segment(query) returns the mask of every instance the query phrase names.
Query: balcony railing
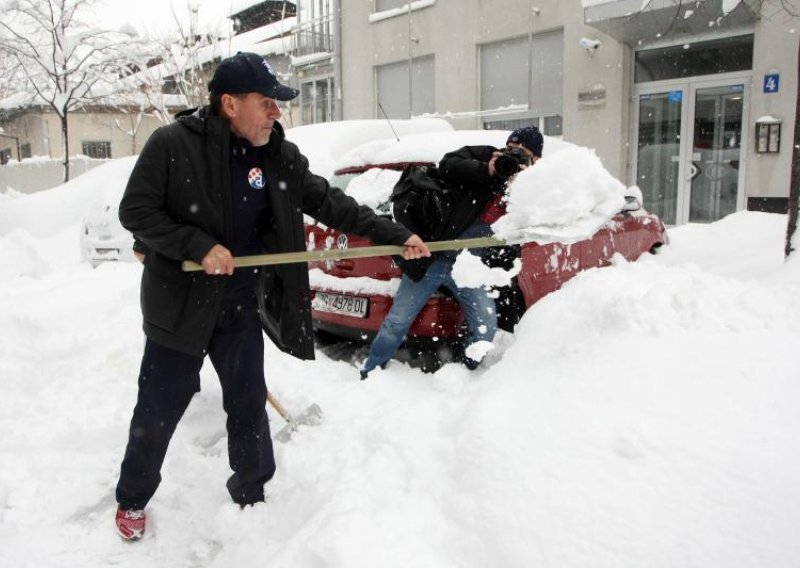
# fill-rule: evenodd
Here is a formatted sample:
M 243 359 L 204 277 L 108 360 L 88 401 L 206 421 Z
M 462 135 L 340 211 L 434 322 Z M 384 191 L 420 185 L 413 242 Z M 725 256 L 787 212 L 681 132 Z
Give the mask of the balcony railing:
M 333 35 L 335 32 L 333 25 L 333 19 L 331 15 L 305 21 L 299 21 L 294 33 L 294 55 L 297 57 L 308 55 L 315 53 L 333 53 Z

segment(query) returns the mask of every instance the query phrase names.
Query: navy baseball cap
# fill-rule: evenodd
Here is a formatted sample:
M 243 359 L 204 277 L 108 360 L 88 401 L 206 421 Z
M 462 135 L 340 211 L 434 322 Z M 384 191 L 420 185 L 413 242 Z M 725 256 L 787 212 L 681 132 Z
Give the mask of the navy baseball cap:
M 519 128 L 513 131 L 508 138 L 507 143 L 511 142 L 520 144 L 528 149 L 537 157 L 541 157 L 543 149 L 543 137 L 538 128 L 534 126 L 526 126 L 528 127 Z
M 288 101 L 298 96 L 299 90 L 281 84 L 272 68 L 266 60 L 258 54 L 245 52 L 238 53 L 221 61 L 214 74 L 208 86 L 209 92 L 216 94 L 239 94 L 255 92 L 280 101 Z

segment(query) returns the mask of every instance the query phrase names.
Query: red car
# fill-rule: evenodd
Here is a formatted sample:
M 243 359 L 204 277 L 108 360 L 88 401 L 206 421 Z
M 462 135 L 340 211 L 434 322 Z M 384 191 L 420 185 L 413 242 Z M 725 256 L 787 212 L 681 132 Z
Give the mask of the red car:
M 513 285 L 504 291 L 497 300 L 501 326 L 510 330 L 527 308 L 547 294 L 556 290 L 580 271 L 610 264 L 612 255 L 618 253 L 630 261 L 668 242 L 665 227 L 657 216 L 647 213 L 641 206 L 641 197 L 631 195 L 625 208 L 590 239 L 568 245 L 557 243 L 542 245 L 531 243 L 521 245 L 522 268 Z M 367 341 L 373 338 L 391 307 L 393 295 L 402 274 L 390 256 L 360 259 L 313 262 L 309 264 L 312 294 L 313 321 L 315 329 L 343 338 Z M 331 183 L 380 212 L 388 214 L 388 197 L 403 168 L 412 163 L 433 163 L 447 152 L 465 145 L 484 144 L 503 147 L 509 132 L 476 131 L 468 133 L 460 132 L 427 135 L 425 149 L 414 148 L 406 153 L 398 149 L 356 152 L 344 157 L 344 166 L 336 170 Z M 458 340 L 463 318 L 459 304 L 445 291 L 440 291 L 429 300 L 409 330 L 407 344 Z M 305 227 L 308 250 L 371 246 L 369 240 L 314 224 Z M 568 144 L 548 138 L 545 143 L 545 156 L 550 148 Z M 368 163 L 380 159 L 383 154 L 383 163 Z

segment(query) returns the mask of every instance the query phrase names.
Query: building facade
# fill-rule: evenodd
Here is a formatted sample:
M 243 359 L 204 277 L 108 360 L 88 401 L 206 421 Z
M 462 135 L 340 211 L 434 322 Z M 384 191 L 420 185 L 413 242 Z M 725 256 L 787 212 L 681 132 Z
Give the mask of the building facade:
M 104 103 L 73 110 L 68 115 L 69 157 L 80 155 L 100 159 L 119 158 L 138 154 L 142 146 L 154 131 L 168 121 L 170 116 L 191 106 L 199 106 L 207 101 L 207 84 L 220 60 L 239 51 L 252 51 L 264 56 L 283 80 L 289 83 L 292 79 L 290 60 L 293 44 L 296 8 L 295 3 L 282 0 L 235 0 L 230 17 L 234 34 L 225 38 L 206 38 L 195 45 L 173 45 L 160 58 L 138 74 L 129 77 L 127 81 L 160 86 L 161 93 L 149 96 L 110 96 Z M 35 157 L 62 160 L 65 152 L 59 115 L 47 104 L 38 98 L 32 103 L 30 95 L 20 93 L 0 102 L 0 165 Z M 289 106 L 285 121 L 290 126 L 299 119 L 300 108 Z M 200 37 L 196 32 L 196 9 L 190 24 L 190 37 Z
M 611 174 L 643 190 L 646 207 L 662 216 L 668 224 L 712 221 L 743 208 L 785 212 L 788 195 L 797 90 L 798 21 L 777 0 L 649 0 L 421 0 L 348 0 L 341 4 L 341 102 L 343 119 L 434 115 L 447 118 L 458 128 L 509 128 L 536 123 L 544 133 L 595 149 Z
M 341 92 L 339 87 L 341 75 L 339 65 L 341 61 L 340 40 L 339 0 L 299 0 L 297 7 L 297 25 L 294 32 L 295 42 L 291 60 L 294 84 L 300 91 L 299 101 L 300 109 L 300 124 L 310 124 L 342 119 Z

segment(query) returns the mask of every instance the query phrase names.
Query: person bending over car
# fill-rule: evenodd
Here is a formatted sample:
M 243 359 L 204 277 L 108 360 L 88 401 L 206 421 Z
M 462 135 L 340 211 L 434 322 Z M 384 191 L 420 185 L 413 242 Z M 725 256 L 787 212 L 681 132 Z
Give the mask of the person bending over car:
M 462 239 L 490 236 L 492 232 L 490 225 L 505 213 L 505 194 L 509 180 L 519 171 L 536 162 L 543 152 L 543 137 L 537 127 L 532 126 L 514 130 L 509 137 L 505 149 L 499 150 L 489 146 L 467 146 L 445 155 L 439 163 L 438 178 L 444 184 L 455 188 L 456 201 L 447 210 L 447 217 L 440 220 L 441 231 L 435 235 L 437 240 Z M 493 341 L 497 328 L 497 314 L 494 300 L 486 289 L 459 287 L 452 277 L 452 271 L 458 251 L 446 251 L 422 259 L 399 263 L 403 275 L 391 308 L 370 346 L 369 353 L 360 370 L 362 381 L 378 366 L 384 366 L 399 348 L 414 320 L 431 296 L 442 286 L 450 290 L 462 308 L 468 328 L 467 346 L 482 341 Z M 476 368 L 480 362 L 465 356 L 464 363 L 471 370 Z
M 220 62 L 209 85 L 211 105 L 179 114 L 176 122 L 160 128 L 149 138 L 133 170 L 119 208 L 120 221 L 142 245 L 144 266 L 140 288 L 146 340 L 138 383 L 138 395 L 116 492 L 116 527 L 123 540 L 141 539 L 145 528 L 145 508 L 161 482 L 160 470 L 173 432 L 199 385 L 199 372 L 207 354 L 219 376 L 227 422 L 229 464 L 233 472 L 226 484 L 233 501 L 244 506 L 264 501 L 264 486 L 276 469 L 266 410 L 263 329 L 280 349 L 301 359 L 314 359 L 308 268 L 303 263 L 258 269 L 234 269 L 233 256 L 305 250 L 303 213 L 341 230 L 365 236 L 378 243 L 405 245 L 404 258 L 413 259 L 431 254 L 422 240 L 402 225 L 380 217 L 309 171 L 307 159 L 284 136 L 277 101 L 292 100 L 299 92 L 281 84 L 265 59 L 255 53 L 240 53 Z M 205 273 L 182 272 L 181 261 L 189 259 L 201 264 Z

